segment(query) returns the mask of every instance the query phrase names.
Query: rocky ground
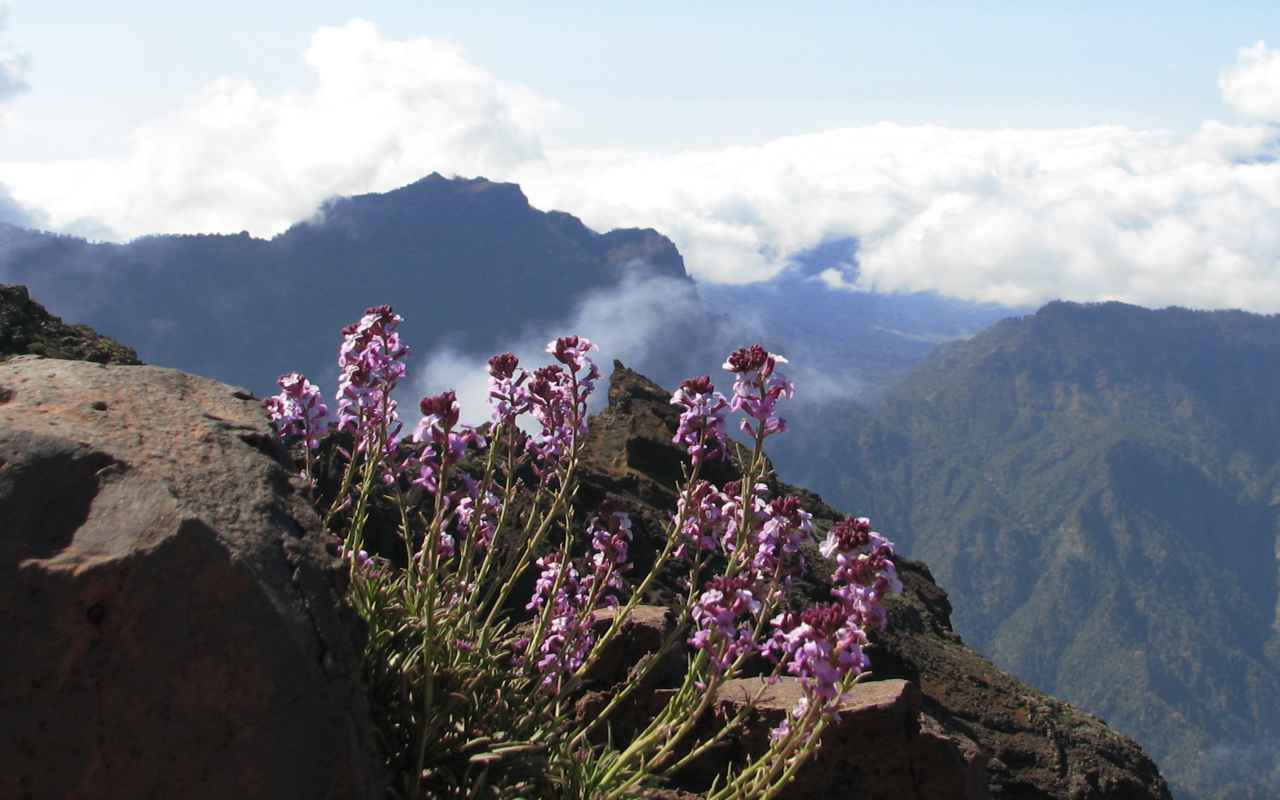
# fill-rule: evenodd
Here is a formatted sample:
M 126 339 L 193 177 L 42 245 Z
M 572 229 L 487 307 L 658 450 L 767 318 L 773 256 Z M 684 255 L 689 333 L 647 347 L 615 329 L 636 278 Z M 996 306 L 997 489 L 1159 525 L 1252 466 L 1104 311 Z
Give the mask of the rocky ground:
M 906 592 L 891 601 L 889 631 L 877 639 L 872 658 L 875 681 L 907 681 L 910 688 L 888 690 L 897 712 L 915 718 L 901 738 L 839 736 L 843 744 L 827 747 L 813 779 L 796 797 L 825 796 L 811 792 L 857 785 L 865 788 L 848 796 L 877 797 L 876 785 L 892 787 L 885 797 L 990 796 L 994 798 L 1134 798 L 1169 798 L 1169 790 L 1153 762 L 1134 741 L 1116 734 L 1101 720 L 1022 683 L 968 647 L 951 628 L 951 603 L 924 563 L 898 559 Z M 616 362 L 609 386 L 609 408 L 592 420 L 586 473 L 581 497 L 587 506 L 608 494 L 627 508 L 645 532 L 659 529 L 667 509 L 674 508 L 674 486 L 680 476 L 681 452 L 670 442 L 679 414 L 667 391 Z M 821 529 L 830 526 L 840 515 L 814 494 L 774 481 L 775 491 L 799 495 Z M 883 755 L 858 766 L 857 747 L 893 755 L 899 771 L 891 784 L 886 778 Z M 800 589 L 821 597 L 823 579 L 818 574 Z M 934 780 L 947 773 L 945 794 Z M 972 785 L 981 774 L 981 792 Z M 665 600 L 660 589 L 653 600 Z M 944 739 L 950 748 L 934 746 Z
M 257 400 L 230 386 L 172 370 L 139 366 L 128 348 L 50 316 L 18 287 L 0 289 L 0 358 L 25 353 L 0 365 L 0 627 L 7 635 L 0 684 L 0 797 L 379 797 L 370 711 L 358 682 L 359 625 L 342 601 L 342 577 Z M 789 797 L 1168 799 L 1166 784 L 1142 750 L 1101 721 L 1020 683 L 966 646 L 951 629 L 949 600 L 922 563 L 900 560 L 906 593 L 892 602 L 890 628 L 873 649 L 873 680 L 857 689 L 817 759 L 800 776 Z M 643 571 L 673 501 L 682 455 L 670 442 L 677 418 L 666 391 L 616 363 L 606 411 L 593 420 L 579 507 L 588 510 L 607 496 L 622 504 L 636 520 L 636 566 Z M 747 730 L 681 778 L 685 789 L 665 796 L 693 798 L 706 773 L 758 747 L 796 687 L 784 682 L 768 690 Z M 601 663 L 600 688 L 625 676 L 627 663 L 660 639 L 670 587 L 658 586 L 616 656 Z M 774 482 L 774 491 L 798 493 L 823 528 L 839 517 L 818 496 Z M 729 714 L 753 687 L 750 677 L 721 690 L 718 712 Z M 801 582 L 798 591 L 821 598 L 825 586 L 820 572 Z

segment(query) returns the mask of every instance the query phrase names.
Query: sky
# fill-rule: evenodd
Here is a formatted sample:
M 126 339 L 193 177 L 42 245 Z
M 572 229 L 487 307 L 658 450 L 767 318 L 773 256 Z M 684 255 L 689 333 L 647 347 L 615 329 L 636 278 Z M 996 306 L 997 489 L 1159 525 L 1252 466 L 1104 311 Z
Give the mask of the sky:
M 391 189 L 434 171 L 518 182 L 536 206 L 571 211 L 594 228 L 653 227 L 674 238 L 698 280 L 737 283 L 769 279 L 788 269 L 795 255 L 833 238 L 858 238 L 858 264 L 832 264 L 822 277 L 835 290 L 921 291 L 1022 306 L 1059 298 L 1280 311 L 1280 14 L 1274 3 L 1078 3 L 1069 14 L 1047 3 L 788 4 L 539 4 L 361 3 L 358 8 L 333 2 L 212 4 L 15 0 L 0 26 L 0 219 L 111 241 L 164 232 L 239 232 L 269 237 L 314 214 L 327 196 Z

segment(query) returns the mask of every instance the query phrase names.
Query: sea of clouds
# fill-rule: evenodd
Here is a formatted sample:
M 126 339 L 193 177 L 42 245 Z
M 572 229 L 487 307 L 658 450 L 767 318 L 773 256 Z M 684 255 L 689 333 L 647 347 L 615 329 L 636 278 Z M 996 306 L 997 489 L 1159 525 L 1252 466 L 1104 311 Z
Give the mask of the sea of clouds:
M 860 244 L 857 274 L 832 270 L 821 276 L 832 287 L 892 292 L 934 290 L 953 297 L 1025 306 L 1056 298 L 1280 311 L 1280 129 L 1280 52 L 1260 43 L 1241 49 L 1218 77 L 1229 122 L 1206 121 L 1191 133 L 1106 126 L 1066 130 L 969 130 L 888 123 L 780 138 L 760 144 L 662 153 L 610 148 L 564 149 L 544 137 L 557 102 L 470 62 L 459 45 L 429 38 L 389 40 L 372 23 L 360 20 L 315 31 L 304 56 L 314 81 L 291 91 L 266 94 L 250 81 L 229 76 L 214 81 L 166 116 L 137 127 L 123 157 L 34 163 L 0 161 L 1 214 L 40 220 L 46 227 L 118 239 L 159 232 L 248 232 L 267 237 L 312 214 L 326 197 L 392 189 L 434 171 L 518 182 L 537 207 L 570 210 L 596 229 L 651 225 L 676 240 L 695 279 L 737 283 L 770 279 L 785 269 L 794 255 L 835 237 L 856 237 Z M 0 50 L 0 105 L 27 84 L 21 57 Z

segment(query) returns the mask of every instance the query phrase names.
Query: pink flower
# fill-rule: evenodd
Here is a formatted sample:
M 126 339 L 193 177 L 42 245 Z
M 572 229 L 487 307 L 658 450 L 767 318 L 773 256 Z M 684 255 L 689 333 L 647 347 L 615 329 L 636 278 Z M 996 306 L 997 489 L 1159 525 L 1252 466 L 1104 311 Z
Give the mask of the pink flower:
M 776 403 L 783 395 L 789 399 L 794 397 L 795 387 L 782 373 L 775 373 L 776 364 L 788 362 L 782 356 L 765 351 L 759 344 L 741 348 L 730 355 L 722 367 L 735 374 L 734 394 L 729 406 L 735 411 L 742 411 L 757 422 L 753 425 L 750 420 L 742 420 L 741 429 L 752 437 L 759 436 L 764 438 L 787 430 L 787 422 L 775 414 Z
M 550 342 L 546 349 L 564 366 L 552 365 L 535 370 L 527 389 L 531 411 L 541 426 L 541 432 L 531 437 L 526 446 L 535 458 L 534 469 L 540 474 L 546 474 L 569 452 L 574 442 L 587 433 L 587 399 L 600 375 L 597 366 L 586 354 L 597 348 L 587 339 L 569 335 Z
M 530 399 L 527 389 L 523 386 L 529 375 L 522 369 L 517 371 L 519 362 L 515 355 L 509 352 L 493 356 L 488 363 L 489 380 L 488 385 L 488 399 L 491 409 L 491 419 L 496 424 L 510 424 L 521 414 L 526 413 L 530 408 Z
M 404 360 L 410 349 L 401 343 L 397 330 L 402 318 L 394 313 L 389 305 L 368 308 L 360 321 L 342 329 L 343 341 L 339 352 L 338 429 L 356 434 L 358 450 L 365 451 L 371 448 L 385 430 L 387 453 L 392 452 L 401 429 L 395 401 L 391 399 L 391 393 L 405 373 Z
M 838 685 L 848 673 L 860 674 L 868 668 L 869 662 L 863 650 L 868 641 L 861 628 L 850 620 L 843 605 L 836 603 L 812 606 L 798 615 L 792 612 L 782 614 L 772 620 L 776 631 L 767 649 L 782 658 L 789 673 L 798 676 L 809 694 L 833 705 L 839 698 Z
M 702 460 L 723 457 L 727 447 L 727 436 L 725 430 L 725 413 L 729 408 L 729 403 L 720 393 L 715 392 L 709 376 L 685 380 L 672 396 L 671 403 L 683 407 L 677 432 L 671 441 L 685 446 L 694 465 L 700 464 Z
M 479 497 L 479 486 L 477 482 L 474 487 L 468 487 L 468 494 L 457 501 L 456 516 L 460 532 L 469 531 L 474 520 L 475 526 L 476 545 L 481 552 L 491 547 L 497 531 L 497 521 L 500 510 L 500 498 L 494 493 L 488 490 Z
M 727 522 L 722 508 L 729 499 L 707 481 L 701 479 L 678 498 L 678 510 L 682 516 L 681 531 L 683 538 L 675 553 L 676 558 L 683 558 L 690 548 L 704 552 L 715 552 L 719 550 Z
M 692 617 L 698 628 L 688 642 L 696 649 L 706 651 L 713 669 L 722 673 L 741 656 L 754 651 L 756 647 L 753 637 L 755 617 L 761 610 L 761 604 L 750 591 L 751 581 L 743 576 L 729 577 L 713 577 L 693 607 Z
M 792 576 L 802 568 L 803 562 L 800 547 L 801 543 L 812 535 L 812 515 L 801 507 L 798 498 L 790 496 L 775 499 L 763 509 L 765 520 L 756 536 L 756 549 L 752 559 L 752 567 L 758 580 L 771 581 L 775 575 L 781 578 L 785 584 L 789 583 Z
M 583 582 L 586 593 L 589 597 L 598 583 L 605 582 L 595 603 L 601 606 L 617 605 L 620 593 L 626 588 L 621 576 L 632 567 L 627 558 L 631 539 L 631 520 L 626 513 L 615 509 L 606 500 L 599 513 L 591 518 L 588 527 L 593 552 L 591 562 L 595 569 L 593 574 L 586 577 Z
M 319 436 L 326 431 L 327 409 L 319 389 L 299 373 L 294 372 L 280 377 L 278 383 L 282 390 L 279 394 L 264 400 L 264 405 L 279 436 L 286 438 L 295 436 L 303 439 L 308 449 L 316 449 L 319 445 Z
M 574 336 L 565 336 L 552 341 L 546 347 L 546 351 L 554 356 L 556 360 L 569 367 L 572 372 L 577 372 L 582 369 L 583 361 L 590 363 L 590 359 L 586 357 L 589 352 L 598 350 L 600 348 L 584 337 Z
M 836 569 L 833 574 L 834 587 L 831 593 L 844 604 L 847 614 L 860 626 L 883 630 L 887 623 L 887 613 L 882 603 L 889 594 L 902 592 L 902 586 L 892 559 L 894 552 L 893 544 L 871 528 L 868 518 L 852 518 L 835 523 L 820 548 L 823 556 L 836 562 Z
M 535 666 L 543 676 L 542 685 L 553 692 L 558 692 L 560 679 L 572 674 L 582 665 L 595 639 L 590 627 L 590 615 L 582 613 L 588 593 L 579 580 L 578 572 L 571 563 L 562 563 L 560 553 L 550 553 L 535 562 L 542 569 L 537 579 L 533 596 L 526 606 L 527 610 L 540 612 L 549 604 L 550 614 Z

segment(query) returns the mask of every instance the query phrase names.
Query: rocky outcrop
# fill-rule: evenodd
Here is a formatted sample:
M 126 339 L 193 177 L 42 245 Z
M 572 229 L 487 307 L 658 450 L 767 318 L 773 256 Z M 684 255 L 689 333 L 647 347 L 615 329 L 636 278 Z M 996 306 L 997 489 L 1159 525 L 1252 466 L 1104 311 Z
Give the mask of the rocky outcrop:
M 0 674 L 0 797 L 377 797 L 380 792 L 367 700 L 358 682 L 358 626 L 341 601 L 343 577 L 319 535 L 319 524 L 254 398 L 223 384 L 166 369 L 93 364 L 20 356 L 0 365 L 0 625 L 7 638 Z M 1095 718 L 1024 685 L 967 647 L 952 630 L 950 601 L 922 563 L 899 560 L 906 593 L 892 601 L 890 628 L 872 650 L 874 680 L 859 687 L 787 797 L 1164 799 L 1169 789 L 1142 750 Z M 608 410 L 593 419 L 578 506 L 586 512 L 608 496 L 633 515 L 637 572 L 650 564 L 681 475 L 681 453 L 669 442 L 678 418 L 665 390 L 615 363 Z M 579 712 L 595 713 L 632 662 L 671 634 L 671 618 L 662 609 L 677 588 L 660 577 L 642 608 L 598 666 Z M 794 697 L 795 686 L 784 680 L 758 699 L 752 723 L 674 787 L 652 796 L 694 799 L 699 775 L 756 751 Z M 683 657 L 677 651 L 621 716 L 639 726 L 664 689 L 678 681 Z M 797 494 L 822 528 L 839 518 L 817 495 L 773 481 L 775 490 Z M 730 715 L 759 682 L 750 677 L 722 689 L 715 710 Z M 825 576 L 815 573 L 799 583 L 799 591 L 822 598 Z M 84 329 L 82 345 L 62 352 L 94 358 L 96 335 Z M 708 477 L 727 481 L 733 472 L 720 466 Z
M 112 364 L 141 364 L 133 349 L 97 333 L 86 325 L 68 325 L 31 299 L 26 287 L 14 285 L 0 285 L 0 362 L 14 355 L 33 354 L 56 358 Z
M 965 645 L 951 627 L 951 604 L 924 564 L 903 558 L 898 561 L 906 592 L 891 601 L 889 631 L 877 639 L 872 654 L 874 679 L 885 683 L 877 691 L 888 691 L 894 678 L 909 682 L 884 713 L 895 720 L 898 745 L 887 750 L 898 759 L 887 765 L 872 759 L 864 769 L 855 750 L 882 751 L 866 737 L 844 727 L 821 752 L 800 784 L 813 787 L 883 782 L 900 787 L 895 797 L 935 797 L 1068 798 L 1075 800 L 1131 800 L 1170 797 L 1168 787 L 1151 760 L 1136 743 L 1111 731 L 1101 720 L 1023 684 Z M 586 470 L 579 496 L 583 508 L 608 496 L 632 513 L 637 532 L 636 566 L 645 568 L 645 538 L 652 540 L 673 504 L 682 455 L 670 442 L 679 415 L 667 391 L 616 362 L 609 389 L 609 408 L 592 420 Z M 838 513 L 814 494 L 773 481 L 775 490 L 799 495 L 821 530 L 839 518 Z M 909 771 L 914 758 L 922 766 L 918 778 L 942 781 L 933 785 L 897 783 L 870 769 Z M 820 573 L 801 583 L 800 590 L 820 598 L 825 584 Z M 650 601 L 663 602 L 671 598 L 660 582 Z
M 277 798 L 378 797 L 368 706 L 358 675 L 359 635 L 355 618 L 343 608 L 343 574 L 324 547 L 316 517 L 272 436 L 258 401 L 227 385 L 164 368 L 96 364 L 21 356 L 0 364 L 0 627 L 5 637 L 0 678 L 0 798 L 266 797 Z
M 823 734 L 822 748 L 778 796 L 782 800 L 846 796 L 869 800 L 985 800 L 989 797 L 983 755 L 977 745 L 944 732 L 938 722 L 921 711 L 921 694 L 916 684 L 900 679 L 870 681 L 856 685 L 840 705 L 840 713 Z M 743 735 L 735 737 L 722 756 L 725 764 L 740 760 L 744 754 L 759 754 L 767 750 L 769 734 L 804 695 L 797 679 L 785 676 L 772 685 L 757 677 L 731 680 L 718 690 L 717 716 L 729 720 L 747 704 L 753 704 L 751 720 Z

